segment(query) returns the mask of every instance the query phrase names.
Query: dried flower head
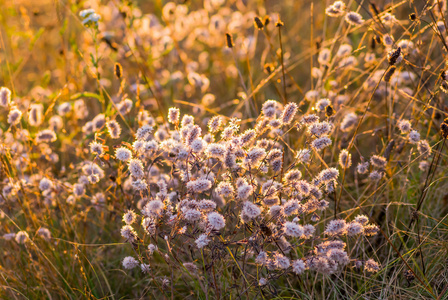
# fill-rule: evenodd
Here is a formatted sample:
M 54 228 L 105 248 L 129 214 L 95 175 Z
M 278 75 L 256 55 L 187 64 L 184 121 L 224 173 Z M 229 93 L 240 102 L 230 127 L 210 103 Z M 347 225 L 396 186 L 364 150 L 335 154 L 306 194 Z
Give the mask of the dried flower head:
M 28 122 L 31 126 L 35 126 L 36 127 L 41 125 L 43 120 L 42 117 L 43 119 L 42 111 L 43 113 L 43 105 L 34 103 L 35 104 L 31 104 L 30 109 L 28 115 Z
M 130 270 L 138 266 L 139 264 L 139 263 L 135 258 L 131 256 L 128 256 L 123 259 L 122 264 L 125 269 Z
M 128 210 L 123 216 L 123 222 L 124 222 L 128 225 L 129 225 L 133 224 L 136 220 L 137 216 L 135 212 L 132 210 Z
M 408 139 L 411 144 L 417 144 L 420 140 L 420 134 L 419 132 L 415 130 L 411 130 L 408 135 Z
M 118 139 L 120 136 L 122 130 L 120 125 L 119 124 L 116 120 L 112 120 L 106 123 L 106 125 L 110 136 L 114 139 Z
M 180 116 L 180 110 L 177 108 L 169 108 L 168 115 L 168 122 L 172 124 L 179 124 Z
M 102 156 L 104 153 L 103 145 L 100 143 L 94 141 L 92 142 L 91 142 L 89 146 L 90 148 L 91 153 L 100 156 Z
M 392 66 L 399 63 L 403 60 L 403 57 L 402 52 L 400 47 L 399 46 L 396 50 L 392 50 L 388 53 L 388 57 L 389 65 Z
M 384 157 L 376 155 L 373 155 L 370 159 L 370 164 L 371 162 L 372 166 L 379 168 L 385 168 L 387 163 L 386 159 Z
M 358 163 L 357 168 L 357 172 L 360 174 L 366 174 L 369 170 L 369 163 L 367 160 L 366 162 L 362 162 Z
M 11 91 L 6 87 L 1 87 L 0 90 L 0 106 L 6 107 L 9 106 L 9 105 L 11 101 Z
M 287 125 L 290 124 L 294 117 L 297 112 L 298 108 L 296 104 L 294 103 L 288 103 L 285 107 L 280 118 L 281 121 L 283 125 Z
M 351 11 L 352 12 L 348 12 L 345 17 L 346 22 L 350 24 L 351 25 L 356 26 L 354 25 L 359 25 L 363 24 L 364 21 L 361 15 L 358 13 Z
M 352 162 L 351 159 L 351 154 L 345 149 L 341 151 L 339 155 L 339 165 L 344 169 L 346 169 L 350 167 Z
M 304 234 L 304 230 L 303 227 L 293 222 L 286 222 L 284 225 L 284 232 L 287 236 L 296 237 L 300 237 Z
M 15 241 L 19 244 L 24 244 L 29 241 L 29 236 L 27 232 L 25 231 L 20 231 L 15 234 Z
M 329 222 L 326 228 L 325 233 L 331 236 L 340 235 L 345 234 L 347 231 L 347 225 L 345 221 L 346 220 L 333 220 Z
M 212 229 L 217 230 L 219 230 L 225 227 L 225 221 L 224 217 L 220 214 L 216 212 L 211 212 L 213 213 L 209 213 L 207 217 L 208 222 Z
M 119 147 L 121 148 L 117 148 L 115 152 L 115 156 L 118 160 L 126 162 L 132 159 L 132 152 L 128 149 L 124 147 Z
M 22 117 L 22 113 L 17 107 L 13 106 L 14 107 L 11 107 L 7 118 L 7 122 L 12 125 L 18 125 L 20 122 Z
M 364 268 L 367 272 L 376 273 L 380 270 L 380 265 L 378 263 L 371 259 L 370 259 L 366 261 L 364 265 Z

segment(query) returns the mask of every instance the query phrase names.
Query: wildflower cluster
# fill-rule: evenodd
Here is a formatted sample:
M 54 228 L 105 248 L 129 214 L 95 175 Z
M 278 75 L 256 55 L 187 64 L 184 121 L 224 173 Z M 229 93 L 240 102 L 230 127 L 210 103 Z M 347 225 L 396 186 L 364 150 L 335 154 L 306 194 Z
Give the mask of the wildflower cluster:
M 430 1 L 423 7 L 404 2 L 384 7 L 371 3 L 369 13 L 354 2 L 293 4 L 313 12 L 312 47 L 302 46 L 304 23 L 278 15 L 273 8 L 254 1 L 206 0 L 200 3 L 180 4 L 176 2 L 141 4 L 111 2 L 80 4 L 56 10 L 61 27 L 56 40 L 63 41 L 54 63 L 48 59 L 44 76 L 31 75 L 18 82 L 20 71 L 41 70 L 40 60 L 9 61 L 9 55 L 0 54 L 0 61 L 7 61 L 0 93 L 0 215 L 5 253 L 0 260 L 5 273 L 12 290 L 19 290 L 30 270 L 36 274 L 36 286 L 48 282 L 49 287 L 40 288 L 29 298 L 43 298 L 54 291 L 66 298 L 81 290 L 90 296 L 126 290 L 126 296 L 148 297 L 148 291 L 182 297 L 190 293 L 220 298 L 245 295 L 249 298 L 294 297 L 296 284 L 313 294 L 317 290 L 328 299 L 336 289 L 328 286 L 326 279 L 343 278 L 347 297 L 358 297 L 357 290 L 374 291 L 368 297 L 387 297 L 391 294 L 375 292 L 378 282 L 398 283 L 397 271 L 406 268 L 405 278 L 422 279 L 414 296 L 445 289 L 425 286 L 438 281 L 427 274 L 443 274 L 424 251 L 437 233 L 443 237 L 446 168 L 445 141 L 448 136 L 446 97 L 448 85 L 445 57 L 448 50 L 444 18 L 447 8 L 446 0 Z M 6 38 L 6 48 L 23 48 L 21 35 Z M 89 281 L 99 273 L 101 292 Z M 27 38 L 33 29 L 24 16 Z M 407 258 L 403 249 L 414 255 L 418 253 L 419 260 Z M 39 46 L 39 33 L 30 48 Z M 71 276 L 74 270 L 81 270 L 82 276 Z M 71 292 L 57 290 L 68 285 Z M 121 272 L 102 272 L 119 268 Z M 36 81 L 30 88 L 27 79 Z
M 226 120 L 221 118 L 218 125 L 211 118 L 208 132 L 203 132 L 190 115 L 181 116 L 175 108 L 170 109 L 168 119 L 173 126 L 148 121 L 152 126 L 144 124 L 138 129 L 131 148 L 119 147 L 115 155 L 116 159 L 127 163 L 128 178 L 123 183 L 124 189 L 139 196 L 138 207 L 140 214 L 128 210 L 123 216 L 124 225 L 120 232 L 125 241 L 132 243 L 143 243 L 151 237 L 164 236 L 173 243 L 177 238 L 193 245 L 198 249 L 205 251 L 224 244 L 220 237 L 226 237 L 236 227 L 252 228 L 252 234 L 244 239 L 251 241 L 245 252 L 247 258 L 253 257 L 255 262 L 269 270 L 282 270 L 289 269 L 297 275 L 308 269 L 328 274 L 335 273 L 350 262 L 343 239 L 363 235 L 372 237 L 378 230 L 377 226 L 367 224 L 368 218 L 360 216 L 348 224 L 343 220 L 329 221 L 325 231 L 319 234 L 314 226 L 330 203 L 325 199 L 337 186 L 339 171 L 335 168 L 325 169 L 306 179 L 301 175 L 314 156 L 332 143 L 330 136 L 334 126 L 329 120 L 319 122 L 319 115 L 307 115 L 298 120 L 297 107 L 293 102 L 283 106 L 275 100 L 269 100 L 264 103 L 255 128 L 240 132 L 238 124 L 241 120 Z M 270 137 L 273 132 L 279 133 L 288 128 L 294 128 L 294 122 L 301 131 L 303 126 L 309 136 L 309 148 L 301 149 L 292 163 L 285 165 L 284 157 L 290 155 L 275 138 Z M 312 256 L 297 257 L 297 261 L 291 262 L 289 258 L 284 256 L 300 245 L 329 238 L 333 241 L 320 243 Z M 122 264 L 129 270 L 138 265 L 136 258 L 127 258 Z M 340 163 L 342 168 L 349 168 L 350 164 L 346 157 Z M 372 157 L 372 161 L 384 167 L 381 158 Z M 147 265 L 140 256 L 141 266 Z M 307 158 L 300 157 L 300 153 L 306 153 Z M 143 234 L 138 236 L 139 225 Z M 232 207 L 232 214 L 227 210 Z M 135 222 L 139 219 L 141 225 Z

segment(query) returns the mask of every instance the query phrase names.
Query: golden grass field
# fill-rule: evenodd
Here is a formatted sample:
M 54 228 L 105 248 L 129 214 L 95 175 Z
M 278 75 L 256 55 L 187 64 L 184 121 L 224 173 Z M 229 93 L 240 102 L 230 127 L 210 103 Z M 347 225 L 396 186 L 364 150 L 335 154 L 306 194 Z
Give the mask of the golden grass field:
M 148 1 L 0 0 L 0 299 L 448 299 L 448 170 L 447 166 L 448 108 L 448 25 L 446 0 L 361 0 L 327 1 L 257 0 Z

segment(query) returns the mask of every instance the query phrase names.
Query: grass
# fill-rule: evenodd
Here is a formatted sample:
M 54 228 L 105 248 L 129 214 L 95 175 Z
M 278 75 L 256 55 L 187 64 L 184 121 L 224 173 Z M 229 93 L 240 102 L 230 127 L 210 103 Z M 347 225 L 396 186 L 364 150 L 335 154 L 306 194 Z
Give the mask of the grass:
M 331 1 L 191 1 L 187 3 L 159 1 L 0 1 L 0 85 L 11 90 L 11 102 L 0 108 L 0 162 L 1 211 L 0 299 L 448 299 L 448 188 L 446 130 L 448 81 L 445 74 L 448 33 L 443 1 L 344 1 L 346 7 L 337 18 L 324 13 Z M 211 158 L 207 151 L 195 151 L 188 139 L 192 129 L 180 121 L 187 113 L 202 130 L 194 140 L 221 142 L 236 158 L 234 167 L 228 167 L 224 158 Z M 349 263 L 338 265 L 337 272 L 315 266 L 310 259 L 320 257 L 318 246 L 336 240 L 345 242 Z M 331 220 L 344 220 L 349 223 L 362 213 L 379 231 L 374 235 L 327 234 Z M 189 221 L 184 206 L 205 199 L 213 201 L 226 226 L 213 230 L 205 208 L 197 221 Z M 332 144 L 321 151 L 310 146 L 319 137 L 309 133 L 311 126 L 302 120 L 313 113 L 333 126 L 327 134 Z M 115 154 L 118 147 L 129 149 L 142 162 L 145 174 L 141 179 Z M 407 119 L 432 151 L 428 154 L 399 129 L 399 122 Z M 323 195 L 316 197 L 300 190 L 298 180 L 287 181 L 286 174 L 295 169 Z M 310 238 L 287 236 L 286 222 L 313 226 L 316 231 Z M 256 137 L 243 147 L 222 137 L 222 132 L 234 129 L 236 137 L 254 128 Z M 160 148 L 139 153 L 136 136 L 145 124 L 154 128 L 145 139 Z M 129 210 L 136 211 L 135 237 L 122 237 L 123 215 Z M 163 203 L 163 216 L 151 210 L 146 229 L 139 224 L 145 219 L 144 204 L 161 199 Z M 366 175 L 357 172 L 357 163 L 368 161 L 374 154 L 386 159 L 383 167 L 370 166 Z M 317 181 L 319 172 L 334 167 L 340 172 L 332 187 Z M 198 191 L 188 187 L 187 182 L 215 175 L 211 188 Z M 265 139 L 269 141 L 257 163 L 245 162 L 246 156 Z M 305 213 L 285 214 L 286 201 L 299 198 Z M 85 167 L 96 163 L 103 173 L 96 183 L 89 182 Z M 123 129 L 118 140 L 111 137 L 105 123 L 115 119 Z M 297 111 L 290 122 L 280 123 L 287 103 L 296 103 Z M 30 104 L 41 103 L 43 107 L 38 125 L 32 126 Z M 229 182 L 237 190 L 228 197 L 218 196 L 220 182 Z M 206 126 L 213 116 L 220 116 L 225 124 L 213 133 Z M 55 140 L 40 142 L 36 137 L 44 128 L 55 131 Z M 254 190 L 245 198 L 238 193 L 238 178 L 245 178 L 247 187 Z M 348 24 L 344 15 L 353 10 L 363 17 L 361 24 Z M 88 21 L 78 13 L 91 7 L 102 19 Z M 300 149 L 311 149 L 311 162 L 301 162 L 296 156 Z M 284 210 L 276 216 L 266 201 L 273 197 Z M 340 127 L 349 112 L 358 116 L 348 130 Z M 258 217 L 248 217 L 247 201 L 262 209 Z M 339 155 L 344 148 L 350 153 L 352 165 L 340 164 Z M 390 64 L 390 53 L 400 47 L 402 62 Z M 269 118 L 265 107 L 268 99 L 275 99 L 274 118 Z M 130 255 L 138 262 L 136 268 L 126 269 L 122 260 Z M 378 272 L 368 272 L 364 266 L 370 258 L 379 264 Z M 313 200 L 326 200 L 329 208 L 321 210 L 312 209 Z M 303 261 L 307 270 L 295 275 L 292 262 Z M 8 114 L 16 107 L 23 115 L 14 125 Z M 90 146 L 93 141 L 102 145 L 104 154 L 93 155 Z M 140 191 L 132 188 L 132 183 L 144 178 L 148 186 Z M 170 107 L 179 108 L 180 120 L 169 120 Z M 264 250 L 272 259 L 259 264 L 255 258 Z M 318 58 L 324 48 L 329 49 L 330 58 L 326 63 Z M 210 241 L 199 250 L 197 240 L 202 233 Z M 331 104 L 319 112 L 319 99 L 329 98 Z M 49 189 L 39 188 L 42 177 L 52 181 Z M 377 182 L 368 177 L 376 170 L 382 177 Z M 132 109 L 123 108 L 124 99 L 132 100 Z M 344 55 L 336 55 L 346 44 L 351 46 Z M 67 114 L 60 109 L 65 102 L 72 108 Z M 140 264 L 150 264 L 150 272 L 142 272 Z M 78 196 L 73 186 L 78 183 L 84 189 Z M 280 267 L 282 257 L 288 258 L 288 268 Z M 117 64 L 123 67 L 121 76 L 114 74 Z M 276 159 L 269 158 L 278 148 L 282 152 Z M 20 238 L 21 230 L 29 235 L 22 244 Z M 160 181 L 166 182 L 168 192 L 164 194 Z M 226 40 L 226 33 L 233 38 L 232 48 Z M 150 244 L 158 246 L 153 253 L 147 249 Z M 280 186 L 279 190 L 267 193 L 263 191 Z M 392 65 L 396 68 L 387 83 Z M 387 20 L 388 12 L 397 19 Z M 394 38 L 387 44 L 387 34 Z

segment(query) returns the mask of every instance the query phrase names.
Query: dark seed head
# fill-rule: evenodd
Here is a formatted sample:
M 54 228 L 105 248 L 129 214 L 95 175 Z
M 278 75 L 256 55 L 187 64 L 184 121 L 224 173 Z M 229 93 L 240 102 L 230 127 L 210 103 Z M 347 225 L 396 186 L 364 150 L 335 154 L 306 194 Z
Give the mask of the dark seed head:
M 264 65 L 264 69 L 267 74 L 271 74 L 275 68 L 273 64 L 271 63 L 267 63 Z
M 284 25 L 284 24 L 280 19 L 276 22 L 275 26 L 278 27 L 283 27 Z
M 445 121 L 441 124 L 440 129 L 441 127 L 441 133 L 443 137 L 443 138 L 447 138 L 448 136 L 448 123 L 446 123 Z
M 271 20 L 269 16 L 265 16 L 264 19 L 264 26 L 268 26 L 268 23 L 269 25 Z
M 328 105 L 325 109 L 325 113 L 327 117 L 330 117 L 334 115 L 335 113 L 335 111 L 331 105 Z
M 444 80 L 445 81 L 442 81 L 440 88 L 444 93 L 448 93 L 448 82 Z
M 381 38 L 381 36 L 377 35 L 376 34 L 375 39 L 376 43 L 381 44 L 382 43 Z
M 264 25 L 261 19 L 258 16 L 254 18 L 254 22 L 256 27 L 260 30 L 262 30 L 264 27 Z
M 398 61 L 401 55 L 401 49 L 399 46 L 396 50 L 389 53 L 389 63 L 391 66 L 395 65 Z
M 392 66 L 385 75 L 384 77 L 384 81 L 387 82 L 389 82 L 394 73 L 396 69 L 396 67 L 394 66 Z
M 376 47 L 376 38 L 374 35 L 371 40 L 371 41 L 370 45 L 372 50 L 374 50 Z
M 123 71 L 122 68 L 121 64 L 117 62 L 118 63 L 115 63 L 114 69 L 114 73 L 117 78 L 120 79 L 122 76 Z
M 226 37 L 227 47 L 229 48 L 233 48 L 234 44 L 233 45 L 233 40 L 232 36 L 228 33 L 226 33 Z
M 407 270 L 404 272 L 404 276 L 408 282 L 410 282 L 414 280 L 415 278 L 414 274 L 409 270 Z

